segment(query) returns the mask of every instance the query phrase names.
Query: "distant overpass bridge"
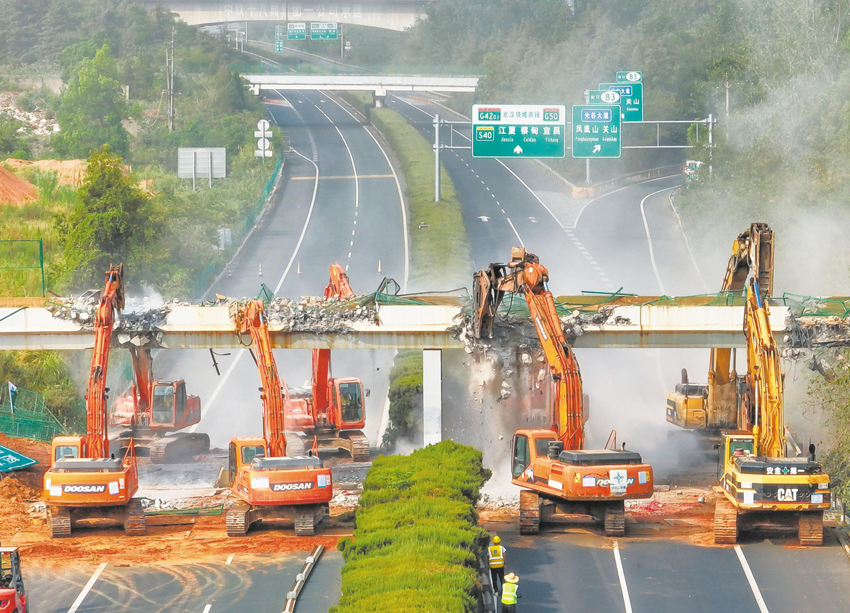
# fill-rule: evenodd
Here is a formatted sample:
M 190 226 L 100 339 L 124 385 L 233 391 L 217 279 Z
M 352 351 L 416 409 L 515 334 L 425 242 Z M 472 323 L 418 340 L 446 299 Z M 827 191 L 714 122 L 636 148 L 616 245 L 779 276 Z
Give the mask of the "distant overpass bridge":
M 382 75 L 378 76 L 360 75 L 282 75 L 244 74 L 240 75 L 249 83 L 249 89 L 258 96 L 261 90 L 287 90 L 372 91 L 377 98 L 383 98 L 391 91 L 413 92 L 418 91 L 455 92 L 475 92 L 479 77 L 411 76 Z
M 185 23 L 192 25 L 210 25 L 231 22 L 277 22 L 292 21 L 315 22 L 334 22 L 401 31 L 414 25 L 417 20 L 426 16 L 425 8 L 430 0 L 356 0 L 281 2 L 253 0 L 139 0 L 152 7 L 159 6 L 178 15 Z

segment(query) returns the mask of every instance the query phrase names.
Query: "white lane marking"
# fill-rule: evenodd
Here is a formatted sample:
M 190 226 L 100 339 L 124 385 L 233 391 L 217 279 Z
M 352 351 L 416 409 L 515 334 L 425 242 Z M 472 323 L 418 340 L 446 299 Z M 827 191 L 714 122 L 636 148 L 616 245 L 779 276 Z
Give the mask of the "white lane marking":
M 312 159 L 314 162 L 318 162 L 318 150 L 311 130 L 308 128 L 306 123 L 300 113 L 298 112 L 287 98 L 281 94 L 279 90 L 272 90 L 282 99 L 289 103 L 293 111 L 306 129 L 311 148 L 312 155 Z M 272 113 L 272 118 L 276 125 L 280 125 L 277 122 Z M 298 103 L 302 103 L 302 101 L 298 99 Z
M 202 613 L 209 613 L 212 607 L 212 604 L 206 604 L 204 608 Z
M 625 577 L 621 558 L 619 550 L 618 544 L 615 540 L 613 549 L 614 553 L 615 561 L 625 607 L 625 613 L 632 613 L 632 608 L 627 585 Z
M 353 241 L 354 240 L 350 241 L 350 247 L 353 247 Z
M 649 249 L 651 264 L 657 281 L 662 294 L 666 294 L 662 280 L 657 266 L 650 232 L 644 206 L 647 199 L 657 194 L 674 189 L 671 187 L 655 191 L 649 194 L 642 199 L 640 203 L 640 210 L 642 218 Z
M 385 150 L 375 136 L 367 127 L 363 126 L 365 131 L 369 134 L 382 153 L 389 168 L 396 182 L 399 200 L 399 205 L 401 210 L 404 232 L 403 236 L 404 240 L 404 280 L 402 292 L 406 291 L 409 274 L 409 231 L 407 219 L 407 213 L 404 201 L 403 193 L 398 176 Z M 329 98 L 338 106 L 353 118 L 357 118 L 341 105 L 333 98 Z M 355 211 L 355 216 L 357 215 L 357 211 Z
M 634 186 L 671 178 L 670 176 L 665 176 L 647 180 L 631 184 L 606 193 L 590 200 L 582 207 L 573 224 L 573 229 L 577 228 L 581 216 L 587 207 L 599 200 Z
M 525 245 L 522 239 L 516 229 L 514 225 L 509 218 L 506 217 L 506 218 L 514 233 L 520 242 L 521 245 L 524 249 Z
M 743 570 L 754 596 L 759 609 L 761 613 L 770 613 L 765 603 L 759 588 L 756 582 L 753 574 L 741 548 L 738 544 L 734 546 L 735 551 Z
M 316 109 L 332 124 L 340 137 L 348 153 L 354 177 L 355 185 L 355 208 L 359 208 L 359 179 L 353 155 L 351 150 L 341 130 L 331 119 L 325 112 L 314 103 L 311 102 Z
M 278 293 L 288 274 L 292 267 L 304 238 L 314 209 L 319 181 L 319 169 L 317 164 L 302 154 L 294 148 L 290 150 L 314 166 L 316 175 L 315 176 L 314 188 L 308 214 L 296 245 L 291 257 L 277 285 L 274 290 L 275 295 Z M 194 433 L 201 424 L 204 418 L 214 403 L 242 356 L 246 353 L 244 348 L 239 350 L 233 362 L 219 382 L 209 400 L 203 407 L 201 411 L 201 422 L 190 427 L 189 432 Z
M 89 579 L 85 586 L 69 609 L 67 613 L 75 613 L 82 604 L 84 600 L 108 564 L 109 563 L 101 563 Z
M 549 214 L 563 230 L 565 227 L 552 211 L 525 181 L 520 178 L 516 173 L 500 160 L 496 159 L 497 162 L 501 165 L 523 185 Z
M 352 236 L 354 236 L 356 231 L 356 230 L 353 229 L 352 232 Z M 355 221 L 355 226 L 356 224 L 356 219 Z
M 233 553 L 229 555 L 225 563 L 226 565 L 230 565 L 232 562 L 235 556 Z
M 677 209 L 674 205 L 671 192 L 668 196 L 668 200 L 675 215 L 681 232 L 684 238 L 686 247 L 693 265 L 700 280 L 706 294 L 710 291 L 707 284 L 697 263 L 691 247 L 689 239 L 684 229 L 682 221 Z

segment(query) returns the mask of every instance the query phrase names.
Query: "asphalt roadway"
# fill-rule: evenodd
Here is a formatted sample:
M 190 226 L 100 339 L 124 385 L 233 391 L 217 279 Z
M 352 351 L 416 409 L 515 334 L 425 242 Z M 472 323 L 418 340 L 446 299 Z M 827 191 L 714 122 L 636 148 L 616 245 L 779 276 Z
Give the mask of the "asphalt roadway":
M 830 532 L 821 548 L 799 548 L 787 539 L 750 538 L 737 548 L 701 547 L 671 540 L 625 538 L 616 543 L 592 532 L 544 533 L 535 537 L 520 536 L 515 523 L 487 526 L 500 534 L 508 551 L 507 570 L 518 573 L 523 597 L 517 610 L 524 612 L 710 612 L 730 610 L 739 613 L 846 611 L 850 608 L 850 562 Z M 472 159 L 469 150 L 445 150 L 443 161 L 456 186 L 463 210 L 476 268 L 507 260 L 511 245 L 522 245 L 539 256 L 550 273 L 550 287 L 556 295 L 588 290 L 633 292 L 648 295 L 685 295 L 718 291 L 726 262 L 698 262 L 692 254 L 669 196 L 682 177 L 666 178 L 635 184 L 584 202 L 563 197 L 563 185 L 534 162 Z M 688 367 L 695 382 L 706 376 L 708 357 L 707 350 L 577 350 L 589 400 L 588 446 L 602 446 L 611 428 L 652 463 L 658 476 L 678 470 L 679 455 L 670 448 L 664 410 L 665 397 L 679 379 L 681 367 Z M 511 405 L 483 404 L 478 411 L 443 411 L 444 436 L 478 445 L 495 474 L 484 490 L 496 495 L 514 493 L 519 489 L 505 484 L 511 420 L 505 413 Z M 454 120 L 461 119 L 417 95 L 391 96 L 388 102 L 433 142 L 433 114 Z M 469 146 L 469 127 L 443 128 L 441 142 Z M 463 385 L 444 372 L 449 395 L 463 396 Z M 716 237 L 725 245 L 735 237 Z

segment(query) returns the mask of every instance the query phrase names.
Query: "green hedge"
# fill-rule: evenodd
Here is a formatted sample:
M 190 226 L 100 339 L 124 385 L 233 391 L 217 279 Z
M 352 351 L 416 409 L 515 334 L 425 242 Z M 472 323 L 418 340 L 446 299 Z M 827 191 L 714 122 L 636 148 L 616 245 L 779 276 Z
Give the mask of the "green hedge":
M 381 456 L 375 460 L 365 480 L 360 506 L 356 513 L 355 539 L 339 541 L 346 562 L 342 572 L 342 596 L 338 606 L 331 609 L 329 613 L 408 612 L 447 612 L 456 613 L 477 611 L 477 601 L 480 589 L 477 560 L 488 540 L 487 532 L 478 527 L 475 507 L 480 489 L 490 476 L 490 471 L 483 468 L 481 453 L 473 448 L 446 441 L 417 451 L 408 456 Z
M 432 146 L 399 113 L 387 108 L 370 110 L 371 121 L 389 141 L 401 163 L 404 175 L 409 208 L 410 246 L 411 266 L 408 291 L 433 290 L 446 290 L 470 286 L 472 277 L 472 260 L 470 246 L 466 235 L 462 210 L 453 184 L 444 166 L 441 170 L 441 202 L 434 203 L 434 157 Z
M 394 359 L 394 363 L 389 376 L 389 422 L 382 441 L 383 446 L 392 449 L 399 439 L 405 439 L 421 445 L 422 435 L 422 395 L 423 373 L 423 356 L 421 350 L 403 350 L 398 352 Z
M 369 118 L 373 107 L 375 106 L 374 100 L 372 94 L 368 92 L 358 91 L 344 91 L 338 93 L 338 96 L 356 109 L 366 117 Z

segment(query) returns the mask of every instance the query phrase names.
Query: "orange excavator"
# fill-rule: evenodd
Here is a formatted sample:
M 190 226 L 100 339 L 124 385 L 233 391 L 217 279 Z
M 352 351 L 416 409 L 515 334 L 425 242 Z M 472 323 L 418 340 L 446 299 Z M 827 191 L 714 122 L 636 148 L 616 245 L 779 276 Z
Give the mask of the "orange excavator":
M 230 306 L 230 314 L 239 337 L 249 334 L 262 384 L 261 391 L 264 436 L 260 438 L 235 438 L 230 441 L 228 476 L 231 491 L 238 499 L 227 512 L 226 527 L 229 536 L 244 536 L 252 526 L 266 519 L 285 519 L 294 521 L 296 535 L 314 535 L 317 526 L 327 518 L 333 491 L 331 470 L 325 467 L 318 456 L 316 442 L 307 456 L 288 457 L 285 426 L 285 407 L 290 401 L 287 389 L 279 376 L 272 349 L 263 303 L 260 299 L 246 302 L 233 302 Z
M 209 452 L 209 435 L 202 433 L 176 432 L 201 422 L 201 405 L 199 396 L 188 395 L 184 380 L 166 381 L 153 379 L 153 360 L 150 349 L 145 347 L 130 347 L 135 380 L 130 389 L 119 397 L 110 416 L 110 427 L 130 428 L 116 437 L 123 451 L 132 439 L 137 455 L 148 455 L 153 463 L 162 463 L 195 456 Z
M 497 312 L 505 293 L 523 293 L 550 371 L 553 403 L 551 429 L 519 429 L 513 437 L 511 463 L 512 483 L 524 489 L 520 494 L 520 533 L 537 534 L 541 523 L 568 522 L 579 516 L 602 522 L 607 536 L 623 536 L 625 529 L 624 500 L 651 498 L 653 490 L 653 472 L 651 466 L 643 463 L 639 453 L 617 448 L 615 431 L 609 438 L 609 444 L 602 450 L 584 450 L 584 424 L 582 382 L 577 361 L 566 341 L 553 297 L 548 288 L 548 270 L 540 264 L 537 256 L 515 246 L 509 264 L 494 264 L 475 274 L 473 293 L 473 333 L 478 338 L 490 338 Z
M 336 451 L 343 449 L 349 452 L 354 462 L 365 462 L 370 460 L 369 443 L 362 431 L 365 425 L 364 395 L 362 383 L 358 378 L 331 378 L 331 351 L 327 349 L 313 349 L 312 354 L 312 378 L 310 391 L 300 392 L 293 391 L 286 415 L 286 427 L 288 432 L 296 432 L 306 437 L 315 437 L 320 451 Z M 344 269 L 338 264 L 330 266 L 330 280 L 323 297 L 347 300 L 355 296 Z
M 0 613 L 26 613 L 30 610 L 27 606 L 27 597 L 20 565 L 20 553 L 18 547 L 0 547 Z
M 52 465 L 44 474 L 44 495 L 52 537 L 70 536 L 72 526 L 79 520 L 91 518 L 106 518 L 121 521 L 127 535 L 139 535 L 145 533 L 145 517 L 140 500 L 132 498 L 138 489 L 138 471 L 133 445 L 129 446 L 121 459 L 110 455 L 107 427 L 107 393 L 106 382 L 111 338 L 116 313 L 124 307 L 123 265 L 110 267 L 106 274 L 105 286 L 101 294 L 94 323 L 95 340 L 86 395 L 87 425 L 86 436 L 62 436 L 53 438 L 51 451 Z

